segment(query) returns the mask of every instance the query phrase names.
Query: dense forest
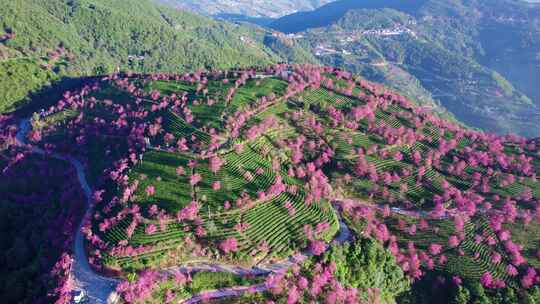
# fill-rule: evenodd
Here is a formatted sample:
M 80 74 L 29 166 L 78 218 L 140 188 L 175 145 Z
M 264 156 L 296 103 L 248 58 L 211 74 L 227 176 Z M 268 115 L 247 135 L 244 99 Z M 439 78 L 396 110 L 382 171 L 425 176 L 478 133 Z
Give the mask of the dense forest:
M 0 176 L 0 226 L 0 249 L 2 253 L 0 257 L 0 279 L 3 283 L 0 289 L 0 296 L 5 303 L 51 303 L 50 295 L 54 295 L 62 284 L 57 278 L 67 269 L 61 269 L 60 259 L 70 259 L 62 254 L 70 250 L 78 224 L 84 211 L 85 200 L 79 186 L 73 178 L 74 173 L 67 163 L 49 158 L 19 153 L 13 157 L 13 162 L 6 163 L 5 160 L 11 157 L 8 150 L 0 152 L 0 165 L 4 168 Z
M 268 31 L 259 28 L 223 22 L 167 7 L 157 5 L 148 0 L 74 0 L 70 1 L 50 0 L 35 0 L 7 1 L 1 0 L 0 5 L 0 78 L 0 112 L 11 112 L 26 101 L 29 93 L 36 93 L 45 87 L 66 77 L 96 75 L 101 75 L 121 69 L 141 72 L 194 70 L 204 68 L 227 68 L 293 60 L 299 61 L 314 60 L 305 55 L 295 59 L 295 51 L 282 56 L 263 44 Z

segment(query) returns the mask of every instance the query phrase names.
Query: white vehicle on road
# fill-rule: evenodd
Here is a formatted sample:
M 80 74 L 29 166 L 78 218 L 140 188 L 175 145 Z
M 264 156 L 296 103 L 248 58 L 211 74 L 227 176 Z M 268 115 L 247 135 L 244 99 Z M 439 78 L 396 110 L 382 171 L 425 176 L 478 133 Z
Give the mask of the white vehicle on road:
M 72 292 L 72 303 L 75 304 L 87 303 L 87 301 L 88 299 L 84 290 L 77 290 Z

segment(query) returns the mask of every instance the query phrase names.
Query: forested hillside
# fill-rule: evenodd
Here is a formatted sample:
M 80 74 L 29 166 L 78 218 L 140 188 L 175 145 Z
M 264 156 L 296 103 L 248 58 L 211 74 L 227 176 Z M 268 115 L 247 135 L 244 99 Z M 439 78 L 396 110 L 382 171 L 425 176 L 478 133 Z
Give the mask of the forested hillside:
M 299 32 L 312 28 L 328 26 L 336 22 L 347 14 L 348 10 L 359 9 L 378 9 L 389 8 L 406 12 L 412 13 L 426 3 L 429 0 L 412 0 L 408 1 L 394 0 L 369 0 L 365 1 L 349 0 L 340 0 L 326 5 L 316 10 L 307 12 L 300 12 L 282 17 L 271 24 L 272 28 L 288 33 Z
M 67 76 L 96 75 L 112 72 L 116 69 L 142 71 L 168 71 L 193 70 L 206 67 L 219 68 L 254 65 L 287 60 L 263 45 L 266 31 L 245 25 L 236 25 L 213 20 L 170 8 L 159 6 L 147 0 L 75 0 L 71 1 L 51 0 L 29 0 L 11 1 L 1 0 L 0 5 L 0 107 L 0 112 L 13 111 L 20 102 L 26 100 L 29 93 L 41 90 L 43 86 Z

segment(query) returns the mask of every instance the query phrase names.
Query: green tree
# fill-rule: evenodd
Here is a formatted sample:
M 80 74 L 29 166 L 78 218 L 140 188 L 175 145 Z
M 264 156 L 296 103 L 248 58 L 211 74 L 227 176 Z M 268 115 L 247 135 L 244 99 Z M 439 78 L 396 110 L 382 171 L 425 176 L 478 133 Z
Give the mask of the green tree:
M 474 304 L 490 304 L 492 303 L 490 299 L 486 294 L 484 287 L 478 282 L 475 282 L 470 285 L 470 289 Z
M 455 288 L 454 297 L 451 302 L 454 304 L 468 304 L 471 299 L 471 295 L 469 291 L 466 287 L 461 286 L 457 286 L 459 287 Z
M 399 294 L 408 290 L 410 285 L 409 281 L 405 276 L 401 269 L 396 263 L 394 257 L 378 243 L 371 239 L 363 239 L 353 244 L 346 243 L 342 246 L 334 246 L 324 255 L 323 260 L 328 263 L 335 262 L 337 267 L 335 273 L 336 277 L 343 283 L 362 290 L 369 288 L 375 288 L 381 290 L 381 297 L 388 302 Z
M 540 304 L 540 287 L 538 286 L 536 286 L 534 287 L 528 291 L 524 297 L 524 301 L 522 301 L 526 304 Z

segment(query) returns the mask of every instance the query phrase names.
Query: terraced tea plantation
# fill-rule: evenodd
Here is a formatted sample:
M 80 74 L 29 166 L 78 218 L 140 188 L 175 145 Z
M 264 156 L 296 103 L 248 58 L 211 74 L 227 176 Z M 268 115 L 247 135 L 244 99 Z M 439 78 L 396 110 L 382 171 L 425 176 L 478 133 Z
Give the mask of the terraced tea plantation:
M 539 282 L 535 270 L 539 262 L 537 231 L 540 217 L 540 155 L 538 143 L 521 137 L 485 134 L 439 118 L 416 106 L 404 97 L 381 86 L 332 68 L 305 66 L 276 65 L 267 68 L 187 74 L 131 75 L 112 75 L 75 94 L 66 95 L 67 100 L 48 111 L 43 119 L 33 123 L 40 127 L 43 147 L 84 159 L 95 181 L 97 209 L 90 224 L 84 229 L 93 267 L 123 275 L 148 268 L 157 269 L 200 263 L 212 263 L 250 267 L 273 264 L 301 254 L 322 255 L 330 242 L 337 244 L 355 239 L 374 238 L 391 252 L 402 271 L 413 281 L 437 274 L 441 283 L 458 285 L 481 281 L 481 285 L 488 290 L 507 288 L 527 290 Z
M 287 88 L 287 82 L 275 77 L 246 79 L 228 100 L 226 96 L 232 92 L 234 79 L 210 81 L 197 93 L 197 86 L 186 81 L 176 80 L 134 81 L 131 86 L 138 86 L 146 97 L 138 97 L 149 111 L 146 121 L 155 119 L 160 129 L 157 136 L 146 139 L 146 150 L 127 175 L 133 191 L 130 200 L 144 218 L 137 224 L 138 214 L 127 214 L 109 228 L 107 224 L 97 227 L 105 243 L 112 244 L 127 242 L 128 254 L 111 246 L 111 254 L 103 254 L 105 264 L 113 268 L 138 269 L 177 259 L 181 256 L 184 262 L 202 259 L 191 255 L 192 248 L 185 245 L 186 238 L 197 236 L 197 241 L 204 246 L 204 258 L 212 260 L 220 257 L 219 246 L 225 240 L 234 238 L 236 245 L 235 255 L 241 260 L 251 263 L 286 257 L 308 245 L 304 232 L 305 227 L 327 227 L 319 234 L 318 239 L 330 241 L 338 229 L 338 218 L 327 198 L 311 203 L 305 203 L 306 190 L 302 188 L 302 180 L 287 175 L 288 156 L 275 143 L 299 135 L 292 126 L 276 125 L 257 137 L 248 139 L 242 135 L 233 140 L 226 140 L 228 116 L 235 116 L 262 99 L 279 100 L 254 114 L 241 129 L 241 133 L 271 117 L 286 124 L 285 113 L 294 109 L 283 96 Z M 179 96 L 185 104 L 183 112 L 175 108 L 162 108 L 155 95 L 165 100 L 171 96 Z M 217 170 L 212 171 L 210 156 L 202 156 L 199 152 L 216 143 L 222 146 L 213 154 L 220 164 Z M 190 219 L 183 223 L 176 221 L 192 207 L 194 202 L 198 202 L 196 220 Z M 93 94 L 101 99 L 112 98 L 121 94 L 122 88 L 116 85 L 112 91 Z M 180 149 L 177 141 L 182 141 L 189 149 Z M 193 183 L 193 176 L 198 176 L 199 182 Z M 138 248 L 144 248 L 144 253 L 138 254 Z

